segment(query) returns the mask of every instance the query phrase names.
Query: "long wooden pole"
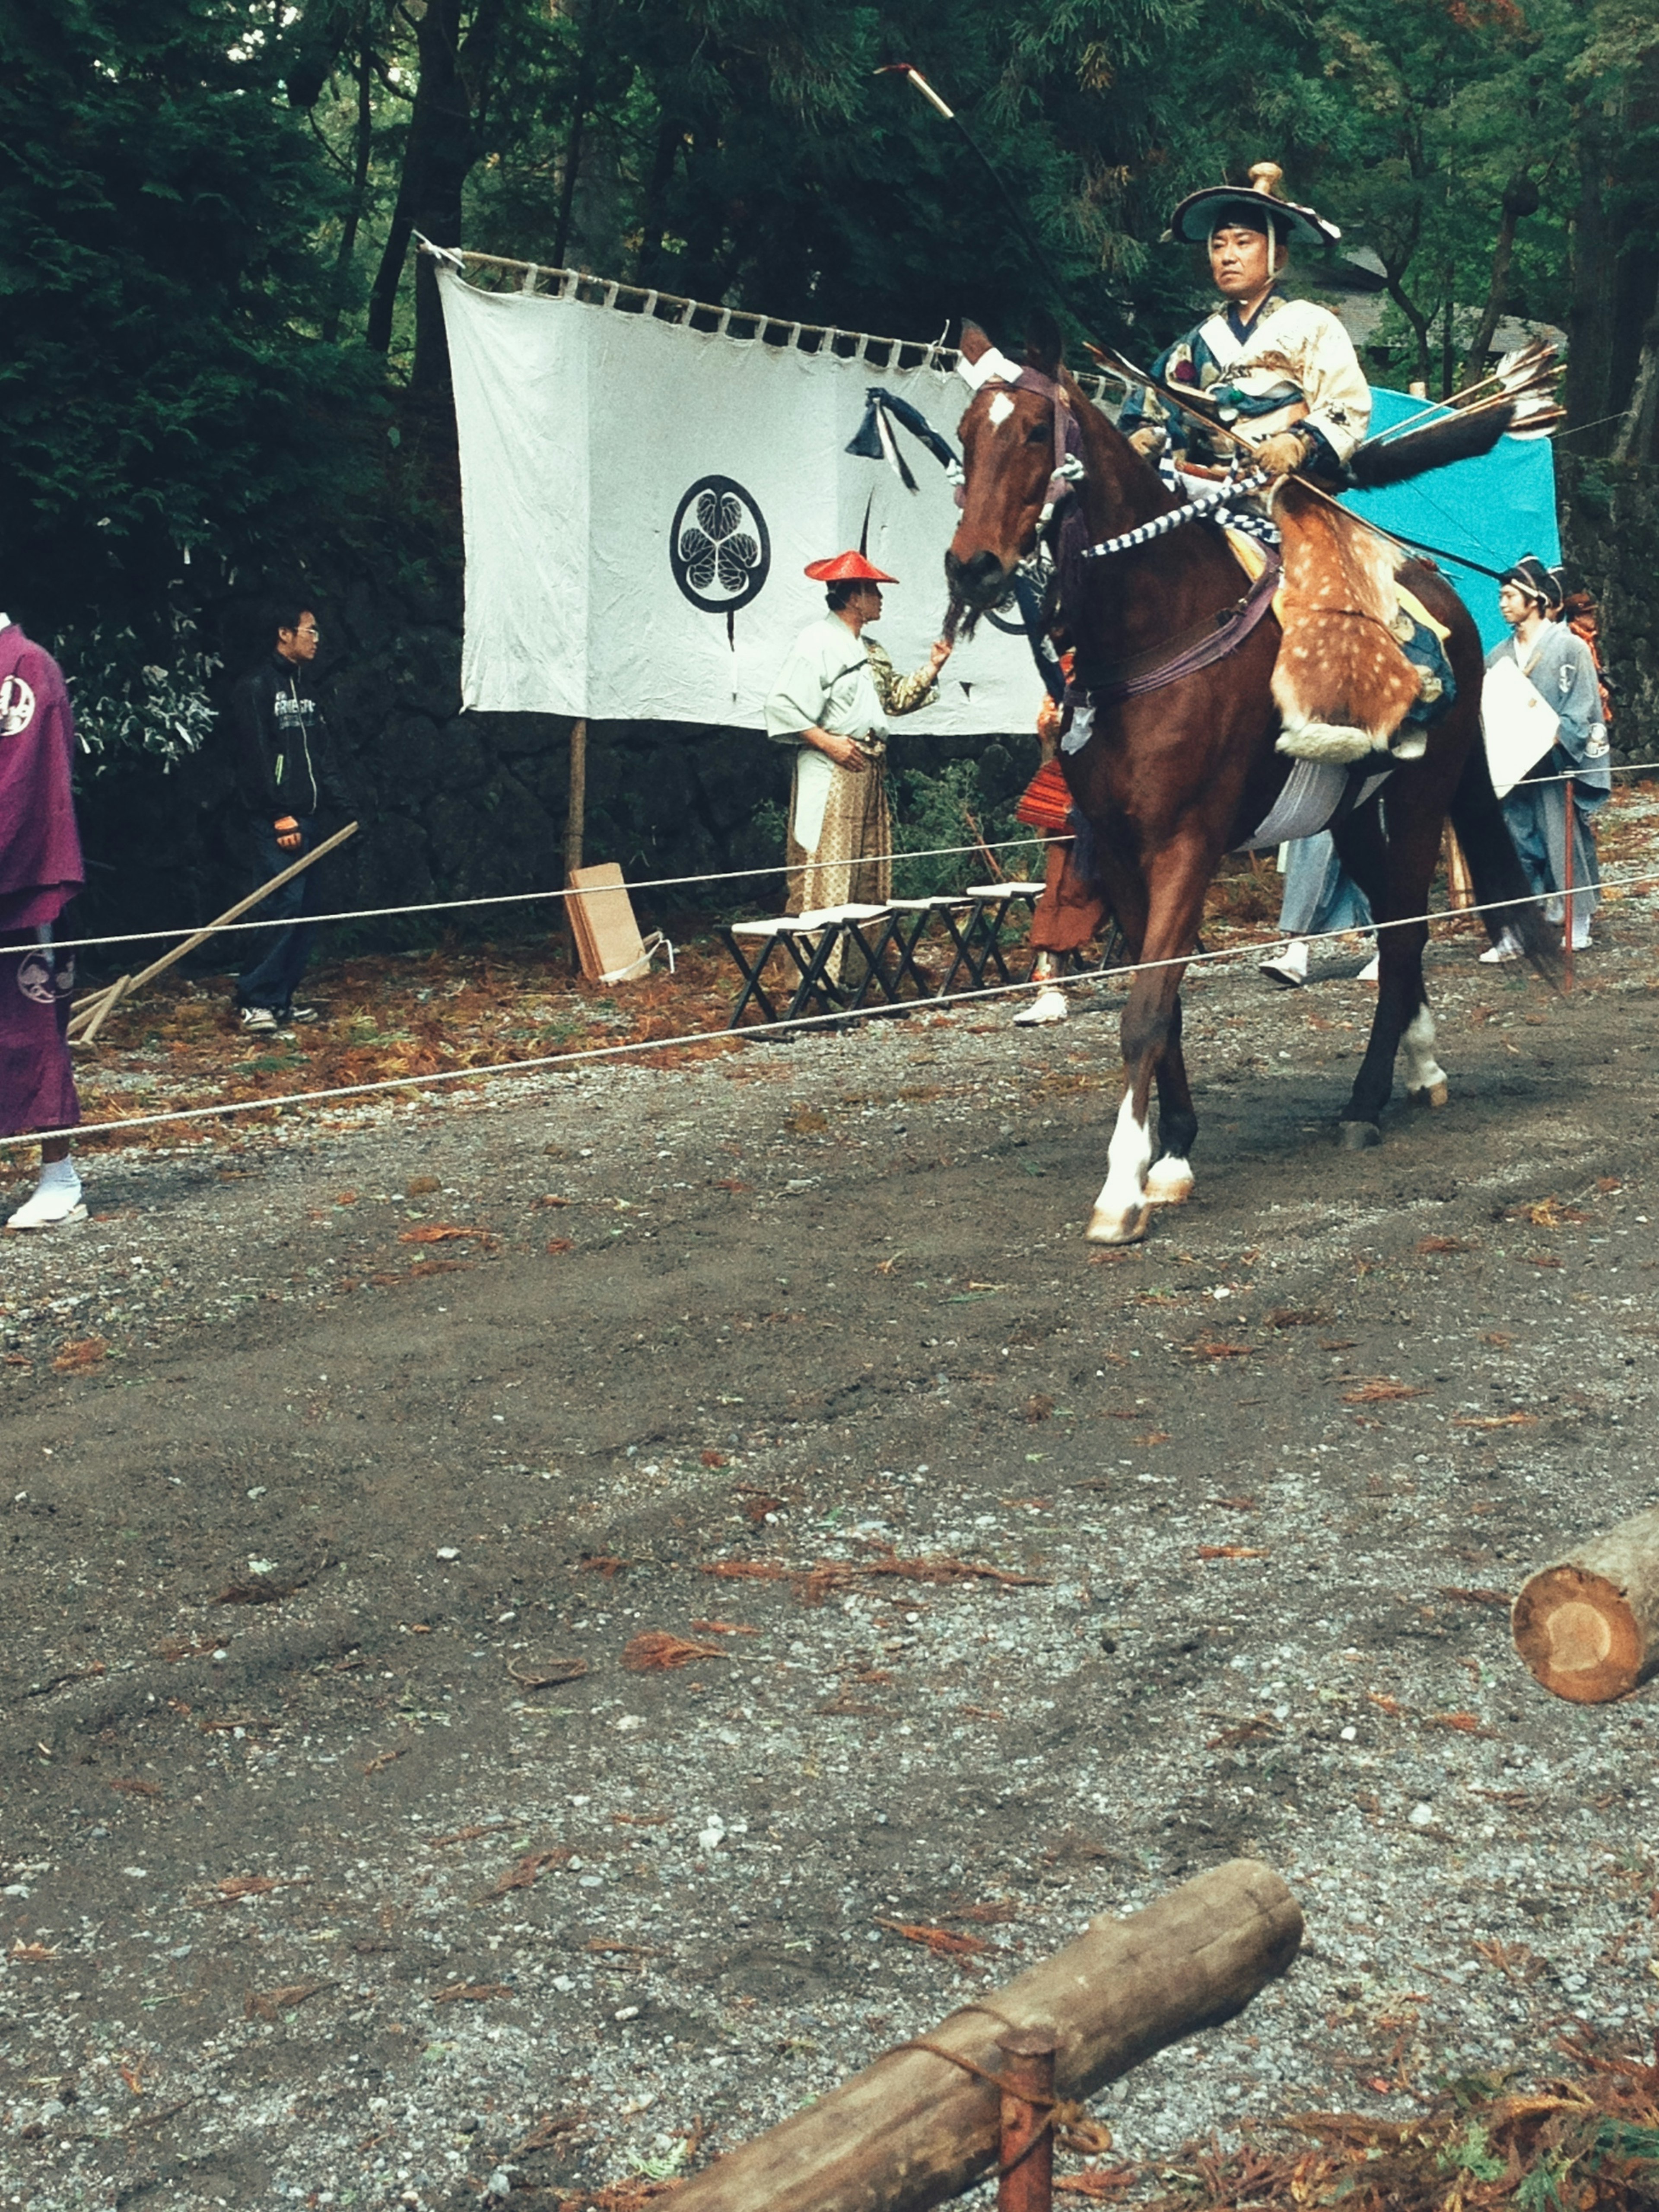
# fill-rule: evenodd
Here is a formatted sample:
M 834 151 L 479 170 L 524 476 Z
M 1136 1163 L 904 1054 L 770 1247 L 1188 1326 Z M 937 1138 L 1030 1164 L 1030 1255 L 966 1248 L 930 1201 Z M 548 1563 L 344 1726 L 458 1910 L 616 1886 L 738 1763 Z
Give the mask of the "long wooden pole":
M 572 722 L 569 738 L 569 757 L 565 851 L 566 883 L 574 884 L 575 872 L 584 865 L 587 724 L 583 717 Z M 573 967 L 582 967 L 575 900 L 566 902 L 571 933 Z
M 1056 2045 L 1054 2087 L 1060 2100 L 1080 2100 L 1180 2038 L 1235 2018 L 1268 1981 L 1285 1972 L 1301 1942 L 1303 1915 L 1286 1884 L 1264 1863 L 1241 1859 L 1212 1869 L 1124 1920 L 1103 1916 L 1059 1954 L 959 2009 L 924 2040 L 966 2060 L 972 2072 L 927 2050 L 902 2045 L 780 2126 L 720 2159 L 674 2191 L 672 2212 L 918 2212 L 963 2192 L 995 2162 L 999 2145 L 1003 2052 L 1011 2029 L 1051 2029 Z
M 354 821 L 336 833 L 156 961 L 125 984 L 123 995 L 130 997 L 218 932 L 227 927 L 356 834 L 360 824 Z M 74 1003 L 77 1013 L 94 1005 L 107 994 L 101 990 Z

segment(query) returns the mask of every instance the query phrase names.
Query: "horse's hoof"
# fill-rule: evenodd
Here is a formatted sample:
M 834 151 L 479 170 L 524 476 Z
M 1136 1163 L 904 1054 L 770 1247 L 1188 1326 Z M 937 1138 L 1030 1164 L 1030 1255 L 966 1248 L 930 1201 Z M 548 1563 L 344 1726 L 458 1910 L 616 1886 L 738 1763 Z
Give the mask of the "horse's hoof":
M 1091 1214 L 1085 1234 L 1087 1241 L 1099 1244 L 1121 1246 L 1142 1241 L 1146 1235 L 1151 1210 L 1150 1203 L 1132 1212 L 1113 1214 L 1097 1206 Z
M 1146 1194 L 1150 1206 L 1172 1206 L 1182 1204 L 1189 1198 L 1194 1187 L 1194 1177 L 1189 1164 L 1185 1161 L 1165 1157 L 1154 1164 L 1148 1174 Z
M 1448 1106 L 1449 1094 L 1448 1083 L 1443 1079 L 1420 1090 L 1408 1092 L 1409 1102 L 1414 1106 L 1438 1110 Z
M 1357 1151 L 1371 1148 L 1382 1144 L 1382 1131 L 1376 1122 L 1359 1120 L 1346 1120 L 1339 1124 L 1339 1143 L 1341 1149 Z

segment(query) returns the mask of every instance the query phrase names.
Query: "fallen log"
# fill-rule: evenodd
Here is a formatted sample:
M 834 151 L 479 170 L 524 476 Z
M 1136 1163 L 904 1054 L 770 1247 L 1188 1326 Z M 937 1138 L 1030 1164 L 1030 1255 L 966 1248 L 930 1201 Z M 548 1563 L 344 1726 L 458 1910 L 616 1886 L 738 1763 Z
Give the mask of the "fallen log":
M 1286 1884 L 1262 1863 L 1240 1859 L 1206 1873 L 1124 1920 L 1102 1915 L 1061 1952 L 953 2014 L 924 2040 L 967 2063 L 966 2068 L 917 2045 L 901 2046 L 777 2128 L 726 2155 L 675 2190 L 672 2212 L 917 2212 L 961 2194 L 994 2164 L 999 2145 L 1003 2052 L 1010 2030 L 1051 2029 L 1055 2044 L 1055 2095 L 1066 2101 L 1081 2100 L 1176 2040 L 1236 2017 L 1268 1981 L 1285 1972 L 1301 1942 L 1303 1915 Z
M 1659 1507 L 1615 1527 L 1528 1579 L 1514 1602 L 1511 1627 L 1516 1650 L 1540 1684 L 1559 1696 L 1576 1702 L 1602 1703 L 1626 1694 L 1659 1668 Z

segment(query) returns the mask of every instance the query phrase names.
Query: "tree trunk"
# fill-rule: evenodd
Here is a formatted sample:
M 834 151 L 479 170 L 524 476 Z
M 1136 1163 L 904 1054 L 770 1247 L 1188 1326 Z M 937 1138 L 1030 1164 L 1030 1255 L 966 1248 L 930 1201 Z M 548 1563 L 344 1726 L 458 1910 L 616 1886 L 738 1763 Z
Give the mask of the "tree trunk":
M 672 115 L 665 112 L 659 121 L 645 198 L 641 231 L 641 241 L 634 274 L 634 283 L 649 288 L 653 283 L 666 223 L 666 201 L 682 135 L 681 126 Z
M 429 0 L 417 27 L 418 81 L 392 223 L 371 295 L 366 342 L 371 349 L 385 353 L 390 348 L 397 293 L 412 231 L 417 229 L 440 245 L 457 246 L 460 243 L 463 188 L 480 151 L 473 119 L 481 87 L 493 63 L 505 0 L 478 0 L 464 45 L 460 32 L 464 0 Z M 416 271 L 416 346 L 410 386 L 432 395 L 448 391 L 448 362 L 435 271 L 429 261 L 421 261 Z
M 1516 234 L 1519 221 L 1536 212 L 1541 201 L 1538 186 L 1523 169 L 1513 174 L 1503 194 L 1500 225 L 1493 255 L 1486 301 L 1465 358 L 1461 386 L 1465 389 L 1480 381 L 1485 373 L 1486 358 L 1507 301 Z
M 328 343 L 336 343 L 344 306 L 345 292 L 363 210 L 366 206 L 373 149 L 373 56 L 366 36 L 357 58 L 356 71 L 358 93 L 352 192 L 333 273 L 332 300 L 324 326 L 323 336 Z
M 1617 243 L 1607 212 L 1609 118 L 1601 101 L 1591 99 L 1581 111 L 1579 130 L 1579 191 L 1572 231 L 1572 295 L 1567 319 L 1568 341 L 1565 402 L 1577 455 L 1606 452 L 1612 434 L 1601 420 L 1610 410 L 1612 316 Z
M 1516 1601 L 1511 1625 L 1516 1649 L 1538 1680 L 1554 1693 L 1572 1701 L 1600 1704 L 1626 1694 L 1659 1668 L 1659 1507 L 1625 1522 L 1565 1559 L 1531 1576 Z
M 1014 2028 L 1051 2027 L 1056 2034 L 1055 2091 L 1063 2100 L 1084 2098 L 1179 2038 L 1235 2018 L 1269 1980 L 1286 1972 L 1301 1942 L 1302 1912 L 1284 1881 L 1261 1863 L 1237 1860 L 1202 1875 L 1124 1920 L 1102 1915 L 1061 1952 L 953 2014 L 928 2039 L 995 2078 L 1003 2072 L 997 2039 Z M 673 2212 L 918 2212 L 963 2192 L 995 2161 L 1001 2100 L 994 2084 L 927 2051 L 901 2046 L 812 2106 L 682 2185 L 673 2194 Z
M 587 722 L 580 717 L 574 721 L 570 729 L 568 799 L 565 845 L 565 870 L 567 885 L 584 863 Z M 580 951 L 574 901 L 564 902 L 571 927 L 573 969 L 580 969 Z
M 1653 309 L 1646 325 L 1629 404 L 1618 431 L 1611 458 L 1617 463 L 1643 462 L 1656 457 L 1655 418 L 1659 417 L 1659 293 L 1656 289 Z

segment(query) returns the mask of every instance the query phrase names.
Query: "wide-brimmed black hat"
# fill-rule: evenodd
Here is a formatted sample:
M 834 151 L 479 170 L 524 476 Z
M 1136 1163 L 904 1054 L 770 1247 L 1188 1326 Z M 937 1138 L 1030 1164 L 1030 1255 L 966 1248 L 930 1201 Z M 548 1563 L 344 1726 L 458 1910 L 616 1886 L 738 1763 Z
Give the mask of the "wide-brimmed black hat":
M 1555 612 L 1564 604 L 1564 586 L 1559 572 L 1547 567 L 1539 556 L 1528 554 L 1504 572 L 1500 580 L 1504 584 L 1514 583 L 1525 593 L 1540 600 L 1548 612 Z
M 1251 167 L 1249 186 L 1222 185 L 1204 187 L 1184 198 L 1173 211 L 1167 235 L 1179 240 L 1206 243 L 1214 230 L 1231 220 L 1284 239 L 1316 246 L 1333 246 L 1340 240 L 1340 229 L 1310 207 L 1285 200 L 1275 190 L 1283 174 L 1276 164 L 1262 161 Z

